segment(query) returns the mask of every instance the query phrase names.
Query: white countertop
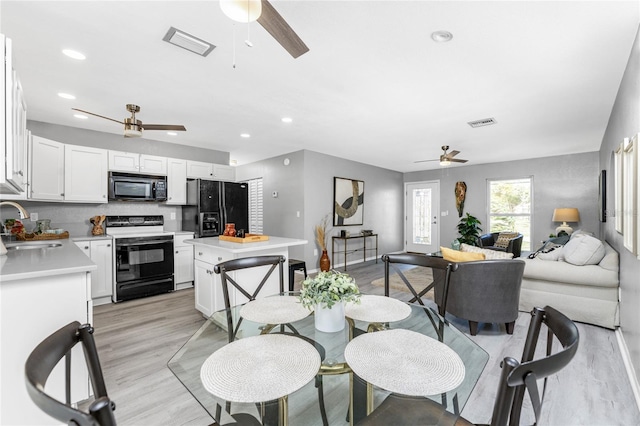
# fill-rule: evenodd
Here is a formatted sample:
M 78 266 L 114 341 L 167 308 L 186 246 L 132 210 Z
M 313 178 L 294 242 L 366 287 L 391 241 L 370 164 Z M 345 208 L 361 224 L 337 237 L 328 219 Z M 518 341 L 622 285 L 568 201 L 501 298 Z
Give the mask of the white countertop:
M 77 247 L 71 239 L 46 240 L 50 243 L 62 243 L 61 247 L 24 250 L 9 250 L 6 256 L 0 256 L 0 282 L 36 278 L 46 276 L 66 274 L 96 270 L 97 266 Z
M 241 243 L 222 241 L 217 237 L 210 237 L 193 239 L 189 239 L 184 241 L 186 243 L 209 248 L 221 249 L 233 253 L 237 253 L 252 252 L 299 245 L 304 245 L 309 242 L 306 240 L 270 236 L 268 241 Z

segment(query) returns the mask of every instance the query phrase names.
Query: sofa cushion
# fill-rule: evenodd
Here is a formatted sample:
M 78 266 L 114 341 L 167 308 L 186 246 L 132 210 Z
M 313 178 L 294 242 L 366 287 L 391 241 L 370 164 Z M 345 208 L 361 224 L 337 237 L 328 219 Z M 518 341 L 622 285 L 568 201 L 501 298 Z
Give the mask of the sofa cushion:
M 440 247 L 444 260 L 455 262 L 465 262 L 479 260 L 485 260 L 485 254 L 479 253 L 463 252 L 444 247 Z
M 563 246 L 555 246 L 546 251 L 542 251 L 537 254 L 537 258 L 541 260 L 555 261 L 562 260 L 563 254 Z
M 572 238 L 565 244 L 562 250 L 562 255 L 565 261 L 571 264 L 579 266 L 588 265 L 598 265 L 605 255 L 605 251 L 603 243 L 596 238 L 583 234 L 582 235 Z
M 481 253 L 485 255 L 485 259 L 512 259 L 514 255 L 513 253 L 508 253 L 499 251 L 491 250 L 469 245 L 464 243 L 462 243 L 460 247 L 460 251 L 465 252 L 477 253 Z

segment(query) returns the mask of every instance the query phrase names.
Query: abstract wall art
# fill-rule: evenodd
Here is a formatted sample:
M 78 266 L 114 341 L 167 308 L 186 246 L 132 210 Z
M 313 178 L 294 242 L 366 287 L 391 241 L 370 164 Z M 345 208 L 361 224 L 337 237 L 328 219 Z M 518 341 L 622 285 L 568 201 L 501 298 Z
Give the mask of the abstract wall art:
M 364 196 L 364 181 L 338 177 L 334 177 L 334 226 L 363 225 Z

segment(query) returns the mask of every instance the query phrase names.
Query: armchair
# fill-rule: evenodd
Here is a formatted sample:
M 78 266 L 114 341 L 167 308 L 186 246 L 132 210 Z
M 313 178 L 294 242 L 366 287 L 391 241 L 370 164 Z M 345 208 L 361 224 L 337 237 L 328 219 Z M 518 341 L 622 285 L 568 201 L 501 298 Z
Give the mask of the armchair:
M 521 253 L 521 248 L 523 239 L 523 235 L 519 233 L 494 232 L 482 235 L 478 239 L 478 243 L 479 247 L 492 250 L 505 252 L 514 254 L 514 258 L 520 257 Z M 499 238 L 501 233 L 503 234 L 503 238 Z
M 446 311 L 459 318 L 468 320 L 471 335 L 477 335 L 478 322 L 491 323 L 504 323 L 508 334 L 513 334 L 515 322 L 518 317 L 519 298 L 525 264 L 524 260 L 501 259 L 491 260 L 464 262 L 457 263 L 456 273 L 451 274 L 447 292 L 445 288 L 445 272 L 434 268 L 433 272 L 435 285 L 434 296 L 436 303 L 439 307 L 439 313 L 444 316 Z

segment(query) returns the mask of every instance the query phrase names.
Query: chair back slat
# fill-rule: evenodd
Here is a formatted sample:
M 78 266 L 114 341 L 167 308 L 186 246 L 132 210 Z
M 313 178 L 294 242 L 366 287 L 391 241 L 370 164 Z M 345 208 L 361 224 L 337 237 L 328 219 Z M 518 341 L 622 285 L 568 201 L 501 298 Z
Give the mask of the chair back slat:
M 43 411 L 57 420 L 68 424 L 109 426 L 116 424 L 113 412 L 115 405 L 108 397 L 93 335 L 93 328 L 88 324 L 81 325 L 78 321 L 74 321 L 61 328 L 41 342 L 30 354 L 25 365 L 25 375 L 27 391 L 33 402 Z M 72 408 L 70 404 L 70 390 L 71 364 L 70 352 L 78 343 L 82 345 L 96 400 L 90 408 L 88 413 Z M 45 385 L 52 371 L 65 356 L 65 384 L 66 404 L 45 393 Z M 100 399 L 100 405 L 95 403 Z

